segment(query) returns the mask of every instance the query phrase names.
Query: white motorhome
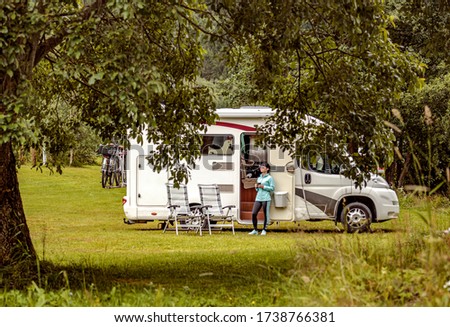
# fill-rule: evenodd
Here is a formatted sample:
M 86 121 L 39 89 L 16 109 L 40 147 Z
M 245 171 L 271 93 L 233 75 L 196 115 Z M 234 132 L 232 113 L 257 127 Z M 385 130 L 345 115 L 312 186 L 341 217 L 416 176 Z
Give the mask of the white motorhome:
M 340 174 L 340 165 L 319 151 L 309 151 L 299 159 L 294 160 L 286 153 L 277 148 L 273 149 L 256 146 L 256 126 L 264 123 L 265 119 L 274 113 L 269 107 L 244 107 L 239 109 L 216 109 L 219 119 L 202 135 L 203 141 L 200 157 L 187 185 L 190 202 L 194 204 L 200 203 L 198 184 L 219 184 L 223 205 L 236 205 L 234 214 L 239 224 L 251 224 L 251 212 L 256 192 L 254 188 L 255 179 L 258 175 L 260 162 L 268 162 L 271 166 L 271 172 L 276 186 L 270 211 L 271 222 L 291 222 L 329 220 L 342 223 L 349 232 L 367 230 L 372 222 L 381 222 L 397 218 L 399 214 L 399 202 L 396 194 L 382 177 L 375 175 L 363 188 L 355 187 L 354 182 Z M 133 139 L 127 157 L 127 188 L 123 203 L 125 215 L 124 222 L 129 224 L 156 221 L 167 221 L 169 214 L 166 186 L 169 176 L 167 171 L 154 172 L 148 164 L 146 158 L 153 147 L 150 143 L 139 145 Z M 262 212 L 258 218 L 263 221 Z

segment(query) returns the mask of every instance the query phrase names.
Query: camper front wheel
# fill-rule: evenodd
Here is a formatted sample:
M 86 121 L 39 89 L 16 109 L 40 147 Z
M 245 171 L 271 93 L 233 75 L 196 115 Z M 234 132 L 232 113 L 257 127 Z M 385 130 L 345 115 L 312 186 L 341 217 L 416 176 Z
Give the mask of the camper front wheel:
M 349 233 L 360 232 L 365 232 L 369 230 L 372 219 L 372 215 L 371 211 L 365 204 L 358 202 L 353 202 L 344 207 L 341 214 L 341 222 L 344 226 L 345 230 Z

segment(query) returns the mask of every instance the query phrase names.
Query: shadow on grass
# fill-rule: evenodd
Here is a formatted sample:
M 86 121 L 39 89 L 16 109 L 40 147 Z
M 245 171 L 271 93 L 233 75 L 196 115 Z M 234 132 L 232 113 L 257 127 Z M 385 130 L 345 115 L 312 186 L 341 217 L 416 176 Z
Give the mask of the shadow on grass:
M 212 262 L 206 258 L 191 258 L 187 260 L 182 257 L 176 259 L 154 261 L 150 259 L 137 261 L 131 261 L 127 264 L 98 266 L 78 264 L 64 265 L 43 261 L 39 263 L 38 275 L 17 279 L 17 272 L 13 274 L 0 273 L 0 288 L 6 291 L 13 289 L 25 289 L 34 281 L 38 287 L 48 290 L 55 290 L 66 289 L 83 291 L 94 287 L 101 292 L 107 292 L 115 287 L 126 289 L 153 288 L 161 288 L 170 291 L 174 291 L 187 288 L 213 294 L 218 289 L 228 289 L 238 292 L 240 288 L 247 287 L 258 282 L 269 283 L 279 281 L 288 271 L 292 269 L 294 264 L 293 255 L 276 257 L 270 252 L 270 262 L 264 257 L 253 256 L 247 260 L 241 258 L 227 262 L 223 260 Z
M 344 230 L 337 227 L 333 228 L 297 228 L 293 227 L 287 228 L 272 228 L 268 227 L 268 233 L 295 233 L 299 234 L 303 233 L 314 234 L 343 234 L 347 233 Z M 372 228 L 369 233 L 392 233 L 399 232 L 399 229 L 387 228 Z M 136 228 L 129 231 L 147 232 L 152 231 L 156 231 L 160 230 L 162 233 L 162 229 L 157 227 L 152 227 L 148 228 Z M 235 227 L 235 233 L 247 233 L 251 231 L 251 228 L 239 227 Z M 217 233 L 219 231 L 213 231 L 213 233 Z M 203 230 L 207 232 L 207 228 Z
M 7 289 L 27 288 L 33 280 L 40 287 L 53 290 L 64 289 L 86 290 L 93 285 L 99 290 L 107 291 L 114 287 L 130 288 L 149 287 L 160 287 L 173 290 L 182 288 L 198 289 L 211 288 L 211 293 L 216 287 L 238 289 L 253 284 L 257 281 L 268 282 L 275 282 L 288 276 L 290 270 L 294 268 L 296 251 L 292 249 L 281 254 L 278 249 L 271 247 L 265 247 L 258 253 L 247 252 L 239 250 L 224 252 L 219 259 L 214 253 L 206 252 L 200 256 L 193 255 L 185 256 L 175 256 L 169 252 L 161 256 L 150 255 L 123 261 L 119 264 L 113 263 L 98 265 L 88 263 L 66 264 L 58 264 L 44 261 L 40 262 L 38 271 L 36 275 L 25 278 L 18 272 L 7 272 L 0 269 L 0 288 Z M 342 235 L 346 232 L 333 227 L 329 228 L 286 228 L 278 226 L 272 226 L 269 230 L 268 237 L 271 233 L 278 235 L 282 234 L 315 235 Z M 381 229 L 377 227 L 370 232 L 374 234 L 395 233 L 395 229 Z M 161 229 L 153 228 L 130 229 L 129 232 L 147 232 Z M 246 227 L 237 227 L 236 233 L 246 235 L 250 229 Z

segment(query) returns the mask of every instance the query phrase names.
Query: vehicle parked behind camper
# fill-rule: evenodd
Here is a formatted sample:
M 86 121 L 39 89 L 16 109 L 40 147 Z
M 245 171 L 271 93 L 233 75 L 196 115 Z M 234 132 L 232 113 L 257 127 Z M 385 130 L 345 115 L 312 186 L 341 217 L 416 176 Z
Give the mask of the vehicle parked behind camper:
M 201 135 L 203 140 L 201 155 L 192 171 L 187 187 L 192 204 L 199 204 L 198 184 L 218 184 L 223 202 L 236 206 L 233 213 L 239 224 L 251 225 L 251 212 L 256 191 L 254 185 L 259 173 L 258 165 L 267 161 L 271 166 L 271 173 L 276 186 L 270 211 L 271 222 L 289 222 L 330 220 L 343 225 L 348 232 L 368 231 L 371 224 L 398 218 L 399 206 L 397 195 L 382 177 L 375 175 L 362 187 L 355 187 L 354 181 L 343 176 L 339 162 L 318 151 L 306 151 L 302 157 L 293 159 L 279 148 L 264 148 L 256 144 L 256 125 L 263 124 L 265 119 L 274 113 L 270 108 L 261 107 L 234 109 L 217 109 L 218 119 L 215 124 L 208 127 L 208 131 Z M 127 189 L 126 195 L 123 199 L 125 217 L 124 221 L 129 224 L 153 221 L 165 222 L 169 215 L 166 187 L 170 173 L 164 170 L 160 172 L 153 171 L 145 159 L 152 149 L 152 145 L 147 143 L 140 145 L 130 139 L 131 146 L 128 152 Z M 264 220 L 262 212 L 257 219 Z

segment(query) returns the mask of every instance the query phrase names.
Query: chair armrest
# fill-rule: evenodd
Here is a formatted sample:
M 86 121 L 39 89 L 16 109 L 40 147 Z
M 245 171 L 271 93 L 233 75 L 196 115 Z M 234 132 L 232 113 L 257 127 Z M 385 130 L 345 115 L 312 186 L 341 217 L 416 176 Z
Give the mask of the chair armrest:
M 178 205 L 171 205 L 167 207 L 170 209 L 181 207 Z
M 204 214 L 208 212 L 208 209 L 212 207 L 212 205 L 203 205 L 205 206 L 201 206 L 199 209 L 200 212 L 204 213 Z
M 221 209 L 229 209 L 237 207 L 234 205 L 228 205 L 226 206 L 225 206 Z

